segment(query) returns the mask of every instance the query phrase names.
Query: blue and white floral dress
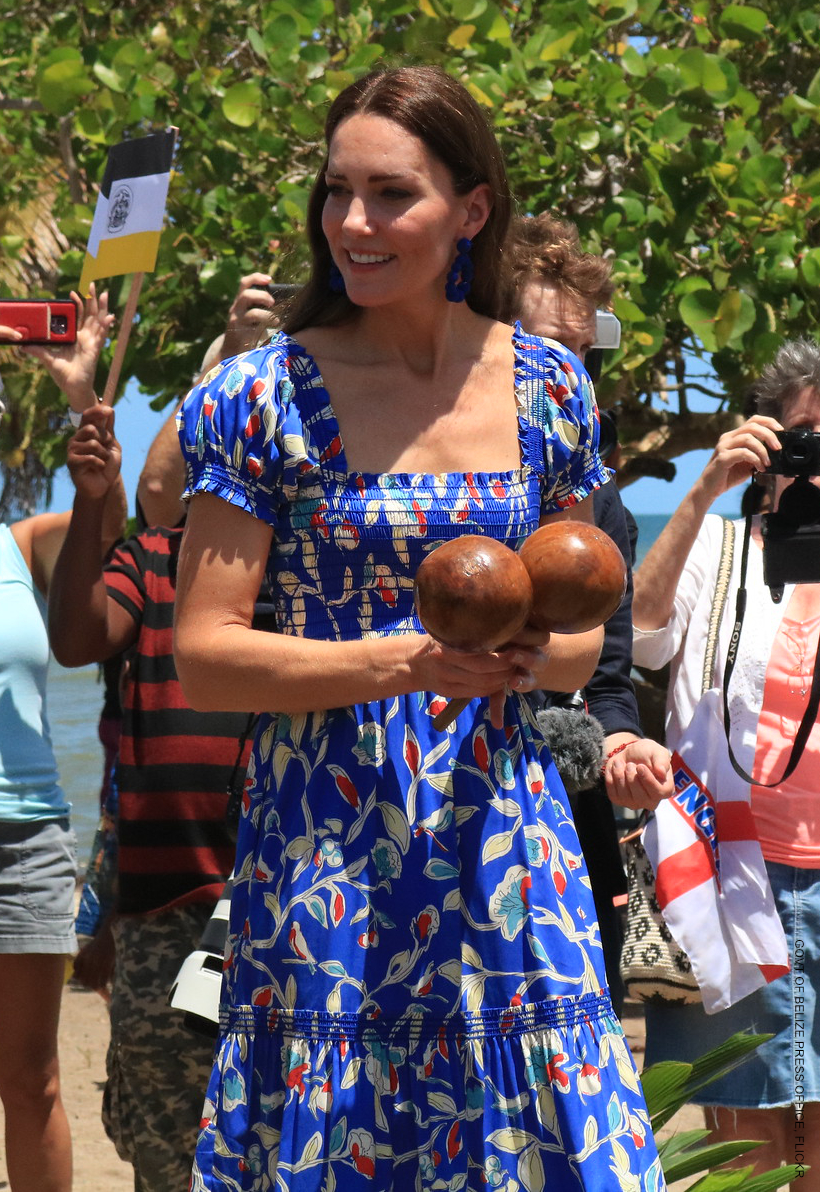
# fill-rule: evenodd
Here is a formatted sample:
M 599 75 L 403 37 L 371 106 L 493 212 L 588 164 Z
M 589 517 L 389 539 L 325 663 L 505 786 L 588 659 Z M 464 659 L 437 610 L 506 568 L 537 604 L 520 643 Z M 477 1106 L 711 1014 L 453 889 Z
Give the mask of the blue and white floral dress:
M 429 1190 L 659 1190 L 663 1180 L 633 1060 L 611 1009 L 589 882 L 563 787 L 525 699 L 508 697 L 503 731 L 491 727 L 486 700 L 475 699 L 447 732 L 437 732 L 430 721 L 445 703 L 436 693 L 421 692 L 307 715 L 263 715 L 251 758 L 239 837 L 219 1041 L 196 1158 L 192 1188 L 256 1192 L 425 1192 Z M 489 534 L 514 547 L 538 526 L 540 516 L 579 501 L 606 478 L 596 452 L 597 416 L 588 380 L 569 352 L 514 329 L 521 467 L 510 472 L 431 475 L 350 473 L 328 393 L 313 358 L 286 334 L 212 372 L 190 394 L 179 417 L 191 492 L 209 491 L 270 524 L 275 531 L 268 570 L 282 632 L 330 641 L 421 631 L 413 607 L 413 577 L 422 559 L 442 541 L 466 533 Z

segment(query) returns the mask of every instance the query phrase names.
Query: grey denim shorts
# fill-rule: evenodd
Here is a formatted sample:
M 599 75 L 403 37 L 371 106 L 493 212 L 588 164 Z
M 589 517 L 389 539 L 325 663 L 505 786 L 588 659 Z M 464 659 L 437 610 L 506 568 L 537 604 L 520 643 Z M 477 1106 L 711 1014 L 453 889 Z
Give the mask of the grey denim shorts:
M 55 820 L 0 824 L 0 954 L 72 954 L 77 950 L 74 926 L 77 865 L 75 836 L 67 818 Z

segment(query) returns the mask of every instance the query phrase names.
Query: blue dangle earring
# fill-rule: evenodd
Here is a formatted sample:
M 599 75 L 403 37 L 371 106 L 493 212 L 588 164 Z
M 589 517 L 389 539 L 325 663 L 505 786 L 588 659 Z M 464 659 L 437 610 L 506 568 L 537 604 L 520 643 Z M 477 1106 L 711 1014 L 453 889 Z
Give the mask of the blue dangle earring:
M 448 273 L 445 285 L 445 291 L 447 299 L 452 302 L 457 303 L 464 301 L 470 291 L 472 281 L 474 274 L 474 267 L 470 255 L 472 241 L 467 238 L 462 238 L 456 243 L 457 254 Z
M 344 278 L 335 261 L 331 261 L 329 276 L 329 288 L 335 294 L 341 295 L 346 292 L 345 287 Z

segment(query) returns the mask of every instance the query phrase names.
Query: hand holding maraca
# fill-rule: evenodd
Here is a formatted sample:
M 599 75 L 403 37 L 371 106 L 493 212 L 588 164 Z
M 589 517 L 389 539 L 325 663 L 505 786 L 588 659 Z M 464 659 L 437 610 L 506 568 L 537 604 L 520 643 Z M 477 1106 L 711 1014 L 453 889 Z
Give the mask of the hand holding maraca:
M 626 586 L 626 569 L 618 548 L 602 531 L 586 523 L 566 520 L 544 525 L 526 540 L 518 554 L 495 540 L 468 535 L 444 544 L 426 558 L 416 576 L 416 608 L 423 625 L 432 637 L 454 649 L 476 653 L 497 651 L 512 642 L 518 648 L 532 631 L 548 633 L 576 634 L 586 632 L 603 623 L 619 606 Z M 467 704 L 470 698 L 454 700 L 433 720 L 436 728 L 445 729 Z

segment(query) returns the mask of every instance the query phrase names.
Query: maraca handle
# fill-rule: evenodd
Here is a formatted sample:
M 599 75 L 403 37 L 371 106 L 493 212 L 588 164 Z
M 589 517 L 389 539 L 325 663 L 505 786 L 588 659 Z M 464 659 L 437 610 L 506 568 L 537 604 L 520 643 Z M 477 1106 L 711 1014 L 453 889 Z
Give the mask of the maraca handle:
M 432 723 L 433 727 L 438 731 L 444 731 L 453 723 L 461 712 L 467 707 L 470 702 L 469 698 L 460 697 L 449 700 L 445 708 L 441 711 L 433 718 Z

